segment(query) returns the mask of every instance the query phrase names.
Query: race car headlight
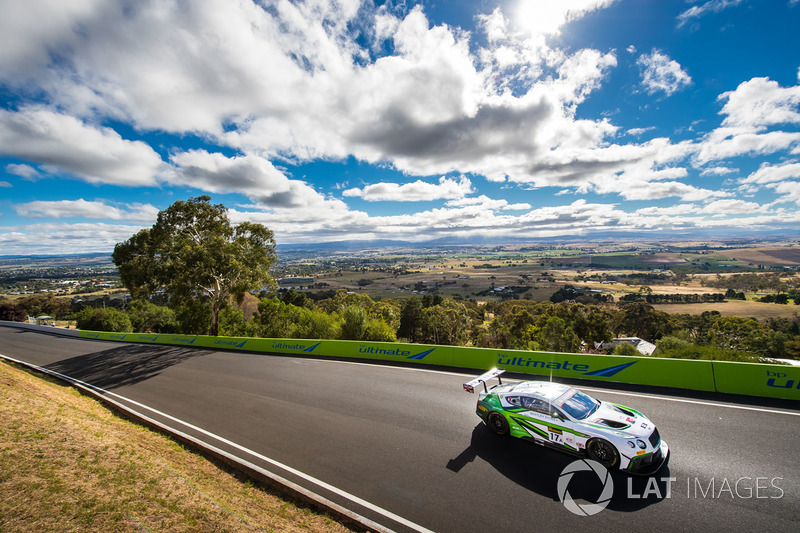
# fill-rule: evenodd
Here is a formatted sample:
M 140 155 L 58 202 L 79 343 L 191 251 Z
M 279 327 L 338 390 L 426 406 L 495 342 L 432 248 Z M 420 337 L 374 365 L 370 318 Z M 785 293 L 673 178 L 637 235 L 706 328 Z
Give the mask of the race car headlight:
M 645 449 L 647 445 L 646 444 L 643 440 L 639 439 L 637 439 L 636 443 L 640 449 Z
M 628 444 L 631 448 L 635 448 L 635 445 L 633 441 L 629 441 L 627 442 Z

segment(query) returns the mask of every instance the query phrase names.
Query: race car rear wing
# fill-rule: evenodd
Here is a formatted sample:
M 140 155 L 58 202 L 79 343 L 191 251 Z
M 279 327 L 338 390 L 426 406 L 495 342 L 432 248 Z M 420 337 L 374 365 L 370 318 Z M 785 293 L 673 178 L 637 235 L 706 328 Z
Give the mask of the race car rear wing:
M 474 379 L 463 384 L 464 390 L 471 393 L 475 393 L 475 387 L 483 383 L 484 391 L 488 392 L 486 382 L 492 378 L 497 377 L 500 384 L 503 384 L 500 375 L 505 372 L 505 370 L 497 368 L 490 370 Z

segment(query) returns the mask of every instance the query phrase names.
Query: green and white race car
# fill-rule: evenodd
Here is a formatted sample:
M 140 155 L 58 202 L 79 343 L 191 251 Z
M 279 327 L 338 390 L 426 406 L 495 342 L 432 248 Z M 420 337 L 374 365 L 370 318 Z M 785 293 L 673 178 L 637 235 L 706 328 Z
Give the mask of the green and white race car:
M 597 461 L 609 469 L 618 469 L 631 473 L 648 475 L 656 472 L 668 461 L 669 449 L 653 423 L 641 413 L 631 408 L 598 400 L 574 388 L 561 384 L 543 381 L 529 381 L 503 384 L 500 376 L 505 370 L 493 369 L 462 385 L 466 391 L 473 392 L 482 386 L 475 412 L 491 430 L 500 435 L 511 435 L 569 453 Z M 496 377 L 500 383 L 488 389 L 486 382 Z

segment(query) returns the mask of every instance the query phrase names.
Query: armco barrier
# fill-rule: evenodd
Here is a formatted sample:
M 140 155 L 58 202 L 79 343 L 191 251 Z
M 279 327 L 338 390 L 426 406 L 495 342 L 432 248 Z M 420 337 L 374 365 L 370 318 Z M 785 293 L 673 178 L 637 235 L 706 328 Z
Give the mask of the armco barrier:
M 0 326 L 12 327 L 22 329 L 68 336 L 79 336 L 78 330 L 65 328 L 33 324 L 21 322 L 7 321 L 0 321 Z
M 715 385 L 717 391 L 731 393 L 794 400 L 800 400 L 800 367 L 795 366 L 715 361 L 713 367 Z
M 515 372 L 539 376 L 571 378 L 680 388 L 707 391 L 715 391 L 711 362 L 643 357 L 605 356 L 522 351 L 394 343 L 329 340 L 270 339 L 238 337 L 215 337 L 199 335 L 120 333 L 81 331 L 80 337 L 104 340 L 180 345 L 220 349 L 325 357 L 392 361 L 481 370 L 496 367 Z
M 198 335 L 119 333 L 80 331 L 80 337 L 104 340 L 189 346 L 219 349 L 325 357 L 392 361 L 481 370 L 497 367 L 510 371 L 538 376 L 556 377 L 668 387 L 796 400 L 800 400 L 800 367 L 780 365 L 641 357 L 591 355 L 393 343 L 327 340 L 270 339 L 239 337 L 217 337 Z
M 414 363 L 480 370 L 496 367 L 515 372 L 540 376 L 595 380 L 720 392 L 800 401 L 800 367 L 785 365 L 617 356 L 603 356 L 409 344 L 326 340 L 269 339 L 240 337 L 219 337 L 169 334 L 119 333 L 81 331 L 11 322 L 0 321 L 0 325 L 53 333 L 105 340 L 192 346 L 208 348 L 329 357 L 357 358 L 400 362 L 409 361 Z
M 366 359 L 415 363 L 442 366 L 453 366 L 453 348 L 449 346 L 441 346 L 413 344 L 331 340 L 273 339 L 237 337 L 217 337 L 198 335 L 155 334 L 133 333 L 117 333 L 86 331 L 80 331 L 80 337 L 102 340 L 177 345 L 254 352 L 274 353 L 326 357 Z

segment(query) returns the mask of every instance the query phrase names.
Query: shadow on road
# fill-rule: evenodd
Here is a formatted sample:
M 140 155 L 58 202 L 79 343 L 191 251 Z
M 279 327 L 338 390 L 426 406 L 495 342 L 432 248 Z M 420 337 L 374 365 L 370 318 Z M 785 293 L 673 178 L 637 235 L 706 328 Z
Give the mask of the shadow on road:
M 449 461 L 446 468 L 457 473 L 477 458 L 484 460 L 506 477 L 526 489 L 559 502 L 558 482 L 562 472 L 570 463 L 582 460 L 578 457 L 546 448 L 520 439 L 495 435 L 484 424 L 478 424 L 473 430 L 470 445 L 455 458 Z M 668 492 L 669 468 L 667 464 L 653 476 L 632 476 L 619 472 L 610 472 L 614 486 L 613 495 L 607 507 L 613 510 L 625 512 L 637 511 L 664 500 Z M 603 489 L 602 483 L 594 472 L 575 472 L 567 487 L 573 499 L 596 503 Z
M 152 378 L 168 368 L 190 358 L 206 355 L 207 351 L 187 348 L 139 345 L 125 345 L 99 352 L 72 357 L 46 366 L 49 369 L 105 389 L 134 384 Z

